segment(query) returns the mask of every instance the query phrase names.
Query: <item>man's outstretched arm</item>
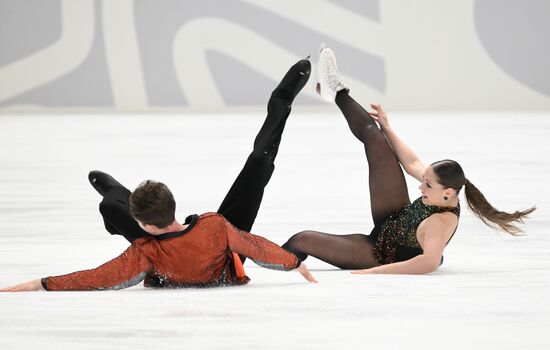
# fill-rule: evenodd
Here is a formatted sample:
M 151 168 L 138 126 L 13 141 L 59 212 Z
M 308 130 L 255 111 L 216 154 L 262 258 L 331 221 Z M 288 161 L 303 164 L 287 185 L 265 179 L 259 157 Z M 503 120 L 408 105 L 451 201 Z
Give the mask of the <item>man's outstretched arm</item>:
M 137 244 L 133 244 L 124 252 L 116 258 L 94 269 L 80 271 L 60 276 L 48 277 L 27 282 L 6 288 L 0 289 L 3 292 L 35 291 L 44 289 L 50 291 L 71 291 L 104 290 L 123 289 L 137 284 L 143 280 L 147 272 L 151 270 L 151 265 L 148 259 L 142 254 L 140 249 Z
M 19 284 L 13 286 L 2 288 L 0 288 L 0 292 L 17 292 L 28 291 L 32 291 L 45 290 L 42 286 L 41 281 L 40 279 L 36 279 L 30 281 Z
M 272 242 L 260 236 L 255 235 L 251 233 L 237 229 L 230 223 L 224 219 L 224 223 L 228 238 L 229 247 L 231 251 L 248 257 L 260 266 L 272 269 L 283 270 L 287 271 L 296 270 L 309 282 L 316 283 L 316 280 L 303 263 L 300 263 L 299 259 L 293 254 L 289 252 Z

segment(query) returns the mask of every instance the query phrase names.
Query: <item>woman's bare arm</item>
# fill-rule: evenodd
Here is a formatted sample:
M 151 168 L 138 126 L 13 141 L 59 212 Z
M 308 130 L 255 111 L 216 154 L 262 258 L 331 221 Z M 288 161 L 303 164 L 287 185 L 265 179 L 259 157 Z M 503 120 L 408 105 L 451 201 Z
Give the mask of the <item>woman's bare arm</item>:
M 379 123 L 381 129 L 397 157 L 407 173 L 415 178 L 422 183 L 422 176 L 426 168 L 419 158 L 410 147 L 407 146 L 397 135 L 390 126 L 387 115 L 380 104 L 371 104 L 373 111 L 368 111 L 372 118 Z
M 443 214 L 435 214 L 428 218 L 424 227 L 425 231 L 423 243 L 423 253 L 411 259 L 405 261 L 382 265 L 369 269 L 353 271 L 354 274 L 424 274 L 436 271 L 439 266 L 441 257 L 449 236 L 454 228 L 456 223 L 453 218 Z

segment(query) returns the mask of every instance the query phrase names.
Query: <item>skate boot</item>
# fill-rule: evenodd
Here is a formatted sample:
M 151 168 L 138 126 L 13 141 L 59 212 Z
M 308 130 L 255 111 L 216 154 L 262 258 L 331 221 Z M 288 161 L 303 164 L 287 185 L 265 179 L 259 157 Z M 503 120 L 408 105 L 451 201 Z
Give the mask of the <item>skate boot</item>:
M 105 196 L 108 191 L 114 187 L 126 188 L 116 180 L 110 175 L 106 173 L 96 170 L 94 170 L 89 173 L 88 177 L 89 181 L 92 186 L 101 196 Z
M 308 58 L 300 60 L 290 68 L 274 91 L 273 90 L 273 95 L 281 98 L 285 100 L 289 103 L 292 103 L 295 98 L 300 91 L 305 85 L 309 79 L 311 68 L 311 64 Z
M 350 90 L 341 82 L 335 56 L 333 52 L 330 48 L 326 48 L 322 43 L 317 65 L 317 78 L 316 91 L 323 99 L 329 102 L 334 102 L 337 92 L 344 90 Z

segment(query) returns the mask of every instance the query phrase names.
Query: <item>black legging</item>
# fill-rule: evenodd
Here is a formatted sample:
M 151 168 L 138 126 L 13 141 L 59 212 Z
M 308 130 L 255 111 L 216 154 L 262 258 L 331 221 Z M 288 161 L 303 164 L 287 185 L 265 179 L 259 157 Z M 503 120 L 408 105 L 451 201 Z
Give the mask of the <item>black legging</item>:
M 291 68 L 280 84 L 273 92 L 268 103 L 267 109 L 268 113 L 264 123 L 255 139 L 253 149 L 246 162 L 219 208 L 217 212 L 221 214 L 237 228 L 246 231 L 250 231 L 257 215 L 262 199 L 265 187 L 269 181 L 274 170 L 274 163 L 278 150 L 285 124 L 291 110 L 291 104 L 295 95 L 303 86 L 308 79 L 299 81 L 298 87 L 285 85 L 296 76 L 296 68 L 300 71 L 301 76 L 309 75 L 310 66 L 308 61 L 302 60 Z M 109 233 L 123 236 L 130 242 L 141 237 L 148 236 L 148 233 L 141 229 L 137 223 L 131 216 L 129 210 L 129 197 L 131 193 L 126 187 L 114 187 L 107 192 L 99 205 L 99 209 L 104 221 L 105 227 Z
M 369 167 L 369 184 L 372 216 L 375 226 L 380 225 L 385 218 L 394 211 L 401 208 L 410 203 L 406 183 L 402 169 L 394 153 L 383 134 L 367 111 L 360 106 L 354 99 L 350 97 L 348 91 L 342 90 L 336 96 L 336 102 L 346 119 L 353 135 L 363 143 Z M 336 235 L 313 231 L 303 231 L 290 238 L 282 247 L 293 253 L 303 260 L 309 255 L 343 269 L 358 269 L 372 267 L 378 265 L 373 255 L 373 242 L 366 234 Z

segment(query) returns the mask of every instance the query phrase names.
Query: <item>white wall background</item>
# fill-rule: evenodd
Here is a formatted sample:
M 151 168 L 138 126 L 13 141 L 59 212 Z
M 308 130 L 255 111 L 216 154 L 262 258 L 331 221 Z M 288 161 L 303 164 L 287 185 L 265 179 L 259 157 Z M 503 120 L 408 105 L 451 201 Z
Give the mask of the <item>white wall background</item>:
M 395 110 L 550 110 L 550 2 L 542 0 L 386 0 L 382 1 L 340 0 L 265 0 L 261 1 L 165 0 L 0 0 L 0 112 L 77 110 L 96 111 L 134 111 L 189 110 L 223 111 L 236 107 L 263 107 L 271 90 L 290 65 L 299 58 L 316 53 L 320 41 L 334 48 L 345 80 L 355 97 L 364 103 L 378 101 Z M 313 80 L 296 103 L 317 108 L 325 106 L 313 96 Z

